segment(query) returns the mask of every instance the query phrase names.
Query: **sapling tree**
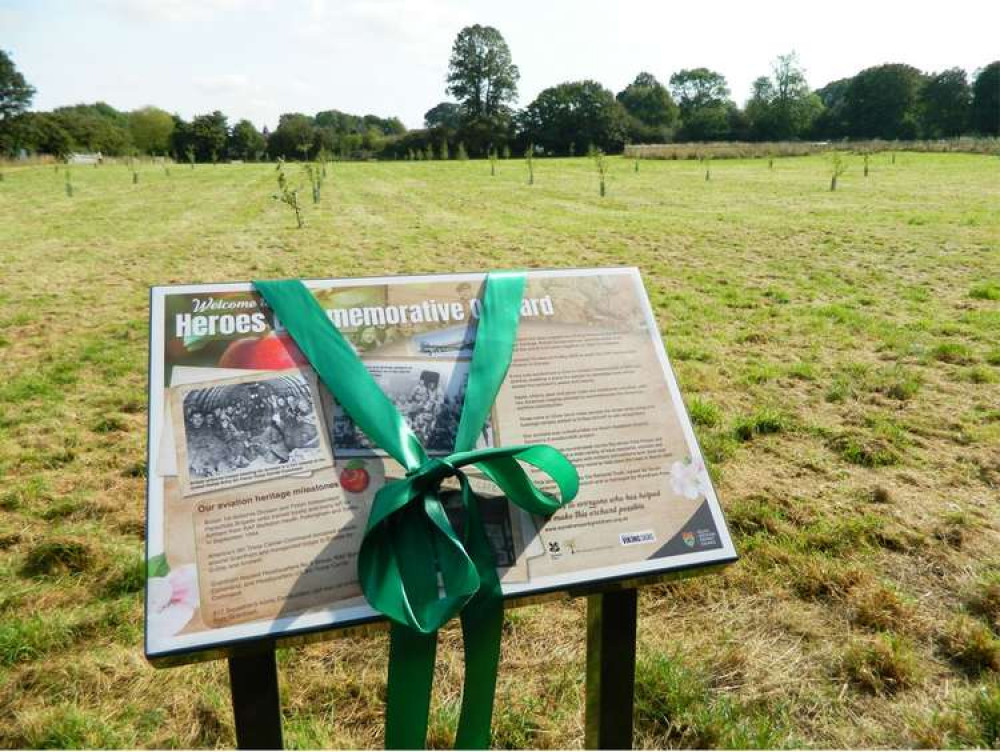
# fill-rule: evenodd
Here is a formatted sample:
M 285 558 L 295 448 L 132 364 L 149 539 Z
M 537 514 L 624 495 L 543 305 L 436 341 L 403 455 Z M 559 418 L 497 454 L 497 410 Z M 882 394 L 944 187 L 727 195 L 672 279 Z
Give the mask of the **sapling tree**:
M 65 171 L 65 192 L 67 197 L 72 198 L 74 193 L 74 191 L 71 179 L 71 173 L 68 167 Z
M 602 149 L 591 147 L 590 152 L 595 164 L 598 173 L 599 181 L 599 195 L 603 198 L 606 194 L 606 178 L 608 170 L 608 164 L 606 156 Z
M 320 203 L 322 184 L 322 175 L 318 164 L 306 163 L 304 167 L 310 183 L 313 205 Z
M 711 164 L 710 164 L 712 157 L 710 154 L 700 154 L 699 159 L 700 163 L 704 166 L 705 170 L 705 181 L 710 181 L 711 177 Z
M 637 173 L 639 172 L 639 157 L 635 155 L 634 160 L 634 172 Z
M 491 176 L 496 176 L 496 166 L 498 157 L 497 152 L 495 148 L 490 148 L 488 155 L 490 163 L 491 171 Z
M 836 191 L 838 179 L 847 169 L 847 164 L 840 152 L 835 150 L 831 155 L 831 176 L 830 191 Z
M 298 229 L 302 229 L 305 225 L 302 216 L 302 210 L 298 198 L 298 189 L 290 189 L 282 164 L 279 161 L 277 179 L 279 188 L 279 192 L 272 195 L 272 198 L 288 205 L 294 212 Z
M 534 159 L 534 145 L 530 143 L 525 153 L 526 164 L 528 169 L 528 184 L 533 186 L 534 180 L 534 167 L 533 163 Z
M 768 161 L 768 163 L 769 169 L 773 169 L 774 164 L 774 160 L 771 156 Z
M 863 153 L 863 173 L 866 179 L 869 175 L 869 159 L 870 157 L 868 152 Z
M 185 152 L 191 168 L 193 170 L 195 166 L 195 151 L 194 147 L 189 145 L 186 149 Z

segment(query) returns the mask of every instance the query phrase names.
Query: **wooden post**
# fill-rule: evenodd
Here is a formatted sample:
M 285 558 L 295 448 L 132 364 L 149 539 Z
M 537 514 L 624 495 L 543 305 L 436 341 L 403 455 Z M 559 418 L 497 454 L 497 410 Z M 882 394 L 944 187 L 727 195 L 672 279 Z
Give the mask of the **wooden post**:
M 283 749 L 283 744 L 275 649 L 271 647 L 261 652 L 228 658 L 232 699 L 238 750 L 252 750 Z
M 632 748 L 637 616 L 637 589 L 625 589 L 588 597 L 587 616 L 586 723 L 585 728 L 585 746 L 589 749 L 604 749 L 623 750 Z

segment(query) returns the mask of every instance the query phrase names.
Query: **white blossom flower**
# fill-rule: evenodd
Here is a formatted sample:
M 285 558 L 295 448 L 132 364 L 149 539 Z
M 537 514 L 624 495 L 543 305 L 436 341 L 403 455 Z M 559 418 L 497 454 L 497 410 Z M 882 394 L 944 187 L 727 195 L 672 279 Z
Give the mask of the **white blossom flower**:
M 154 639 L 163 639 L 177 634 L 190 620 L 199 604 L 199 595 L 196 568 L 192 563 L 176 568 L 164 577 L 154 577 L 147 580 L 149 630 Z
M 671 466 L 670 473 L 672 490 L 677 494 L 691 500 L 695 500 L 706 494 L 709 483 L 706 470 L 701 460 L 693 461 L 688 457 L 684 462 L 676 461 Z

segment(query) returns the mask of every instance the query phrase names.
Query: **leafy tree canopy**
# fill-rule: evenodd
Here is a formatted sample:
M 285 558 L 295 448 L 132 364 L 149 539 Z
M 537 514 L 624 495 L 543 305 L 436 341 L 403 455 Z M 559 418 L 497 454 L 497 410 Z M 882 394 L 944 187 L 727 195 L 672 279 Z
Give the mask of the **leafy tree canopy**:
M 918 130 L 918 118 L 917 105 L 919 92 L 925 78 L 917 68 L 903 64 L 887 64 L 865 69 L 853 77 L 845 93 L 845 117 L 848 135 L 857 138 L 908 139 L 916 137 Z
M 922 135 L 926 138 L 958 137 L 967 129 L 972 96 L 965 71 L 960 68 L 953 68 L 929 76 L 920 91 L 918 101 L 920 122 Z
M 128 118 L 128 126 L 132 143 L 137 150 L 148 154 L 166 154 L 170 148 L 170 139 L 175 127 L 173 116 L 161 109 L 149 106 L 132 112 Z
M 803 71 L 794 52 L 780 57 L 773 64 L 771 77 L 760 77 L 754 81 L 752 95 L 746 107 L 746 113 L 752 137 L 761 140 L 786 140 L 799 138 L 807 134 L 816 118 L 824 107 L 818 96 L 810 91 Z
M 692 69 L 684 69 L 672 75 L 669 81 L 673 95 L 679 106 L 682 118 L 686 118 L 697 110 L 708 107 L 718 107 L 726 104 L 730 96 L 730 92 L 725 77 L 720 74 L 703 67 Z
M 583 153 L 590 145 L 609 152 L 621 149 L 625 135 L 625 111 L 613 94 L 596 81 L 585 80 L 565 83 L 544 90 L 522 113 L 521 122 L 522 138 L 550 153 L 558 154 Z
M 1000 61 L 994 61 L 978 72 L 973 85 L 973 99 L 971 109 L 972 127 L 982 135 L 1000 136 Z
M 5 121 L 25 111 L 31 104 L 35 91 L 33 87 L 28 84 L 23 75 L 17 69 L 9 55 L 4 51 L 0 49 L 0 126 Z
M 230 132 L 227 149 L 230 157 L 251 161 L 255 161 L 261 157 L 267 148 L 267 143 L 265 138 L 256 128 L 250 120 L 242 119 L 235 124 Z
M 459 104 L 451 102 L 441 102 L 426 112 L 424 116 L 424 124 L 427 129 L 442 129 L 456 131 L 462 125 L 461 116 L 462 118 L 461 108 Z
M 623 90 L 617 94 L 617 99 L 629 114 L 648 126 L 672 126 L 677 119 L 679 110 L 668 90 L 652 74 L 643 71 Z
M 519 74 L 517 66 L 513 64 L 510 52 L 506 42 L 498 30 L 493 27 L 475 24 L 462 29 L 457 36 L 452 49 L 447 80 L 447 92 L 459 101 L 464 115 L 468 118 L 491 118 L 506 109 L 507 105 L 516 99 Z

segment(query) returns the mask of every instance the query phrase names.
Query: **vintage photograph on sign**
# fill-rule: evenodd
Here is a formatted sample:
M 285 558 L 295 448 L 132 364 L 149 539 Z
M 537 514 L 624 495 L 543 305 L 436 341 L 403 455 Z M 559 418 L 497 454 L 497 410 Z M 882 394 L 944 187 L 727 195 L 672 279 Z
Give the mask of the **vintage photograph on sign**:
M 362 597 L 357 578 L 357 555 L 371 502 L 380 487 L 407 474 L 351 420 L 250 284 L 153 287 L 147 558 L 161 573 L 147 593 L 146 652 L 156 664 L 196 660 L 212 651 L 264 636 L 287 637 L 373 621 L 379 618 Z M 511 504 L 487 477 L 469 467 L 468 480 L 480 498 L 483 520 L 506 597 L 530 596 L 732 562 L 736 556 L 637 269 L 616 268 L 528 272 L 513 358 L 477 447 L 548 444 L 565 453 L 580 474 L 578 497 L 548 518 L 536 517 Z M 454 451 L 481 303 L 482 274 L 307 281 L 307 286 L 431 457 Z M 464 521 L 458 487 L 452 478 L 442 489 L 441 500 L 452 524 L 460 533 Z M 534 470 L 530 474 L 543 490 L 553 491 L 552 483 Z

